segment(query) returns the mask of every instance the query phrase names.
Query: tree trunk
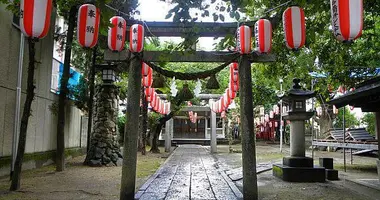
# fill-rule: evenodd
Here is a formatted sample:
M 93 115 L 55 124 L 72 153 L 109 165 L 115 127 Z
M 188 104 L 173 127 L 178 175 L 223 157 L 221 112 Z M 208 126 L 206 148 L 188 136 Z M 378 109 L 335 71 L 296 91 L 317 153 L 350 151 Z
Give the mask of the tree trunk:
M 323 136 L 325 134 L 332 128 L 332 120 L 330 120 L 328 116 L 324 115 L 322 116 L 321 116 L 319 120 L 320 130 L 319 136 Z
M 12 176 L 12 180 L 10 188 L 11 191 L 19 190 L 20 186 L 20 182 L 22 166 L 23 159 L 25 150 L 27 130 L 29 117 L 31 114 L 31 105 L 33 101 L 35 95 L 34 91 L 35 87 L 34 83 L 35 61 L 35 42 L 32 38 L 28 38 L 29 54 L 29 64 L 28 68 L 27 87 L 27 94 L 26 99 L 24 104 L 24 108 L 20 128 L 20 132 L 18 146 L 16 159 L 15 161 L 14 172 Z
M 95 73 L 96 55 L 97 48 L 96 47 L 93 49 L 92 62 L 92 63 L 90 67 L 89 80 L 89 98 L 87 103 L 88 107 L 88 117 L 87 136 L 87 151 L 85 152 L 89 152 L 90 146 L 91 137 L 93 112 L 93 107 L 94 91 Z
M 158 147 L 158 138 L 163 126 L 163 124 L 162 123 L 158 123 L 156 126 L 155 131 L 153 135 L 152 141 L 152 145 L 150 151 L 150 152 L 155 153 L 160 153 L 160 151 Z
M 150 151 L 150 152 L 155 153 L 160 153 L 160 151 L 158 147 L 158 138 L 164 124 L 174 116 L 174 110 L 167 115 L 165 115 L 157 120 L 158 122 L 156 126 L 155 131 L 153 135 L 152 141 L 152 145 Z
M 147 117 L 148 111 L 148 102 L 146 100 L 144 91 L 142 91 L 142 114 L 142 133 L 142 151 L 141 150 L 142 155 L 146 155 L 146 141 L 147 127 L 148 123 L 147 125 L 148 115 Z
M 64 171 L 65 167 L 65 159 L 64 155 L 65 143 L 64 139 L 65 113 L 65 109 L 66 97 L 68 93 L 68 82 L 70 74 L 70 68 L 71 54 L 74 31 L 77 10 L 76 6 L 70 7 L 70 12 L 68 21 L 68 25 L 67 38 L 65 48 L 65 54 L 63 72 L 61 79 L 60 88 L 58 107 L 58 112 L 57 135 L 57 142 L 56 165 L 56 171 Z

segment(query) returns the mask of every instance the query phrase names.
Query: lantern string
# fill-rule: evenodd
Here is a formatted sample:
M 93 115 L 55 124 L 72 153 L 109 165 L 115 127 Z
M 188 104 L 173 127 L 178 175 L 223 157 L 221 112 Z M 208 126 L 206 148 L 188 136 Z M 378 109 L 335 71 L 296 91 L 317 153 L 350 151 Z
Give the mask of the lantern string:
M 273 11 L 273 10 L 277 10 L 276 9 L 287 5 L 291 2 L 293 1 L 290 0 L 284 3 L 269 9 L 270 10 L 265 11 L 264 14 L 266 14 Z
M 105 4 L 106 7 L 118 13 L 119 14 L 120 14 L 124 15 L 128 17 L 132 17 L 132 16 L 128 14 L 121 11 L 120 10 L 120 9 L 113 8 L 113 7 L 107 4 Z
M 240 55 L 236 51 L 235 56 L 231 60 L 224 63 L 217 67 L 213 68 L 213 69 L 200 72 L 188 73 L 170 71 L 163 68 L 151 62 L 144 59 L 141 54 L 134 54 L 136 58 L 137 57 L 148 65 L 155 71 L 160 74 L 166 77 L 176 77 L 176 79 L 183 80 L 192 80 L 203 79 L 211 76 L 221 71 L 222 70 L 237 59 Z

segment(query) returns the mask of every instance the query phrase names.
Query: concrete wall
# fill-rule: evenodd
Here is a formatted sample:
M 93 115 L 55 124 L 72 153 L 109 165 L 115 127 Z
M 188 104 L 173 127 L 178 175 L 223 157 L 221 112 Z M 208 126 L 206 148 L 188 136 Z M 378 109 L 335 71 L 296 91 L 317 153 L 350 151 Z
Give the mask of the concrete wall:
M 58 102 L 58 96 L 50 91 L 52 70 L 53 48 L 53 38 L 55 15 L 51 21 L 50 31 L 48 35 L 36 44 L 36 61 L 35 82 L 36 88 L 35 90 L 36 96 L 32 104 L 32 115 L 29 119 L 26 148 L 26 153 L 42 152 L 56 149 L 56 134 L 57 116 L 52 113 L 49 108 L 54 102 Z M 0 87 L 0 157 L 10 156 L 12 149 L 12 138 L 14 127 L 17 76 L 19 55 L 20 35 L 20 30 L 12 25 L 12 19 L 13 15 L 5 9 L 4 5 L 0 5 Z M 66 147 L 80 147 L 86 144 L 86 134 L 85 130 L 81 136 L 81 111 L 72 105 L 67 105 L 66 111 L 65 140 Z M 26 94 L 26 90 L 28 55 L 28 45 L 26 39 L 24 49 L 24 59 L 22 85 L 21 116 Z

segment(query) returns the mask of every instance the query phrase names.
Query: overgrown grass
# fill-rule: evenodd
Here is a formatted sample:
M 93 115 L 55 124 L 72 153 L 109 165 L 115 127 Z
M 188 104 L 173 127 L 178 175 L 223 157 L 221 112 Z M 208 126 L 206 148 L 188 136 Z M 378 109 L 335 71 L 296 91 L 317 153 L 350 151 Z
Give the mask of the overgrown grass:
M 351 170 L 363 172 L 370 172 L 377 173 L 377 165 L 375 164 L 352 164 L 354 165 L 347 164 L 346 167 L 347 170 Z M 344 165 L 339 163 L 340 164 L 334 164 L 334 168 L 339 170 L 343 170 L 344 169 Z

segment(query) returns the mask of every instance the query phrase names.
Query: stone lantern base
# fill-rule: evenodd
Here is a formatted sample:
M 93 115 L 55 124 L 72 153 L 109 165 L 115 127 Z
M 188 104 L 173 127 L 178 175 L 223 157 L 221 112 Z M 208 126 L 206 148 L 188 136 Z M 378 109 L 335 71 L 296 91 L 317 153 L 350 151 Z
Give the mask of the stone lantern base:
M 292 182 L 325 182 L 326 178 L 326 171 L 324 167 L 313 166 L 313 159 L 309 157 L 283 157 L 283 164 L 273 164 L 273 175 L 285 181 Z

